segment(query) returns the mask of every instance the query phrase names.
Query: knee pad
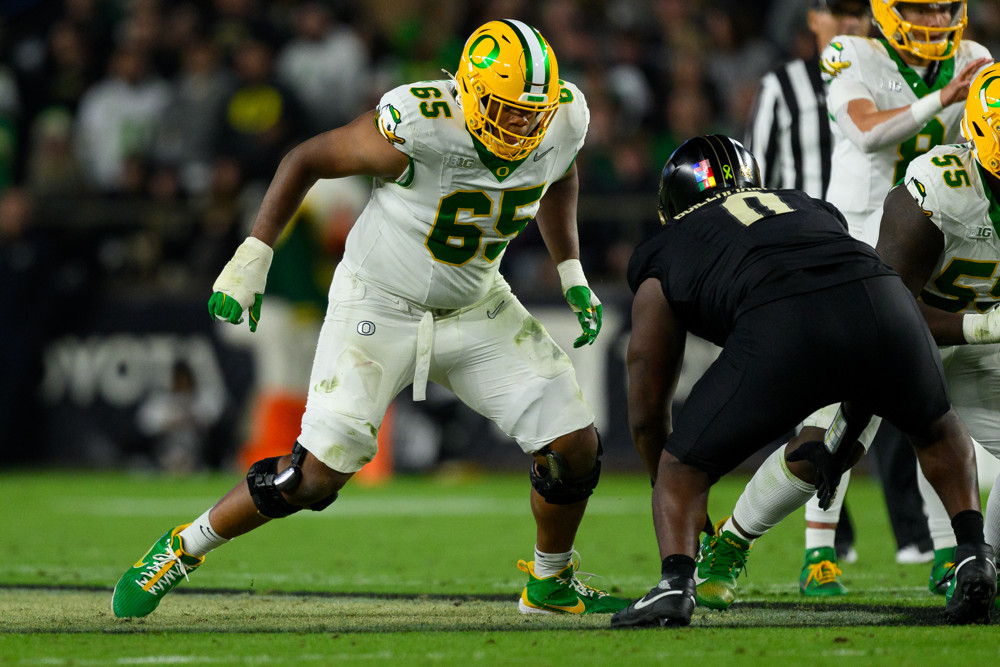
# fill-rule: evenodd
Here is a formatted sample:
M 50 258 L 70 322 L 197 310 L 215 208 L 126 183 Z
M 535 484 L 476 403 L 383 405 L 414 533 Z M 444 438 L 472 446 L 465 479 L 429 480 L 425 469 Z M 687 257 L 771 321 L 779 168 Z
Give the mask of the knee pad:
M 545 456 L 548 466 L 540 466 L 533 462 L 530 471 L 531 486 L 549 503 L 557 505 L 566 505 L 576 503 L 589 497 L 597 486 L 601 471 L 601 456 L 603 452 L 598 435 L 598 449 L 594 467 L 584 476 L 572 479 L 565 479 L 569 466 L 564 456 L 546 447 L 539 452 Z
M 267 518 L 273 519 L 286 517 L 303 509 L 288 502 L 283 496 L 283 492 L 288 493 L 294 492 L 298 487 L 302 479 L 301 465 L 307 451 L 297 441 L 293 447 L 291 464 L 281 472 L 277 471 L 278 462 L 281 457 L 271 457 L 260 460 L 250 466 L 247 475 L 247 482 L 251 497 L 260 514 Z M 309 510 L 318 511 L 326 508 L 337 499 L 339 493 L 335 492 L 326 498 L 309 506 Z

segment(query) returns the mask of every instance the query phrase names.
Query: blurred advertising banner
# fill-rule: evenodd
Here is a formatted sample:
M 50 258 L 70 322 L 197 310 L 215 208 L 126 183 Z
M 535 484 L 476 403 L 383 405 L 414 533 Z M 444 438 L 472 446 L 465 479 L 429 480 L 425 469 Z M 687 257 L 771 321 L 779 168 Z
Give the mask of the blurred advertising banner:
M 248 352 L 223 340 L 200 300 L 104 298 L 93 303 L 82 325 L 47 342 L 42 351 L 42 377 L 38 388 L 41 434 L 37 458 L 58 464 L 189 467 L 195 469 L 216 465 L 233 451 L 236 435 L 234 431 L 253 384 L 254 373 Z M 190 457 L 190 461 L 163 461 L 161 456 Z

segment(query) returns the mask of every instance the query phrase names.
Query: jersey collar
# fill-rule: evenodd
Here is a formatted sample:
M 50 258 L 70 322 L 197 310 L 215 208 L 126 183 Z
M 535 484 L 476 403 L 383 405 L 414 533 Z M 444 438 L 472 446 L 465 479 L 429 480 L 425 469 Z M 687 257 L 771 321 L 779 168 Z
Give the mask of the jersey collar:
M 937 77 L 933 85 L 929 87 L 917 73 L 907 64 L 903 60 L 896 50 L 883 38 L 877 39 L 884 47 L 889 56 L 893 60 L 904 79 L 911 88 L 918 98 L 923 97 L 930 93 L 944 88 L 953 78 L 955 67 L 955 61 L 954 57 L 948 59 L 941 62 Z
M 472 132 L 468 132 L 472 140 L 481 161 L 496 178 L 498 182 L 502 182 L 516 170 L 527 158 L 526 156 L 520 160 L 512 161 L 503 160 L 489 151 L 485 146 Z

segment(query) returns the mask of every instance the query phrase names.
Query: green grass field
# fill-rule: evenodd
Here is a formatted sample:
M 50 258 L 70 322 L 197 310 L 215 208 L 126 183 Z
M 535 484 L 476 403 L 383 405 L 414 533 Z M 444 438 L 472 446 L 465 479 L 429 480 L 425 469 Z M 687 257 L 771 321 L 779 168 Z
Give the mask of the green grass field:
M 803 551 L 801 510 L 755 545 L 736 605 L 725 613 L 697 609 L 690 628 L 610 631 L 607 617 L 521 617 L 515 603 L 525 580 L 515 561 L 531 558 L 535 532 L 527 501 L 527 476 L 398 478 L 381 487 L 348 486 L 335 504 L 323 513 L 304 512 L 241 537 L 209 555 L 205 565 L 167 597 L 156 612 L 144 619 L 118 620 L 110 612 L 110 593 L 118 577 L 168 528 L 195 518 L 240 478 L 229 474 L 180 479 L 112 473 L 23 472 L 0 475 L 0 502 L 5 518 L 0 529 L 0 664 L 53 665 L 242 664 L 557 665 L 656 664 L 678 660 L 751 663 L 967 665 L 973 660 L 995 665 L 1000 658 L 997 627 L 943 627 L 943 599 L 926 592 L 928 565 L 897 566 L 883 502 L 875 484 L 860 475 L 852 484 L 849 500 L 858 536 L 859 563 L 844 568 L 849 597 L 818 602 L 799 597 L 797 581 Z M 589 583 L 629 597 L 643 595 L 657 580 L 659 565 L 650 518 L 648 481 L 637 476 L 606 475 L 592 500 L 576 545 L 585 571 L 601 574 Z M 746 479 L 734 476 L 714 488 L 709 510 L 717 519 L 729 512 Z

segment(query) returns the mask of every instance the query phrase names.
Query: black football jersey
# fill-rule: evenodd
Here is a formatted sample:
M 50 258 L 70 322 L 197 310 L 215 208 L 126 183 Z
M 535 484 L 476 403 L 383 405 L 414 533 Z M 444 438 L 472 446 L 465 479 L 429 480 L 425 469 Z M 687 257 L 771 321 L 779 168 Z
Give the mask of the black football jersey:
M 769 190 L 750 188 L 727 191 L 670 219 L 657 234 L 634 249 L 628 268 L 628 284 L 634 293 L 646 278 L 657 278 L 670 305 L 689 331 L 717 345 L 723 345 L 740 314 L 751 308 L 791 295 L 806 293 L 873 276 L 894 274 L 870 246 L 849 236 L 843 216 L 832 205 L 795 190 Z

